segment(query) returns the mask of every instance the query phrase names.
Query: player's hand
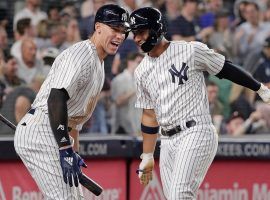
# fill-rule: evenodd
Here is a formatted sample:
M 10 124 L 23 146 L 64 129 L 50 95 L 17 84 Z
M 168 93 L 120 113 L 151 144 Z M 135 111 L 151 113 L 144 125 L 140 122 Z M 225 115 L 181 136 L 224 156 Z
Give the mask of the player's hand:
M 270 89 L 266 86 L 262 84 L 261 85 L 261 86 L 259 90 L 257 92 L 260 97 L 261 97 L 264 102 L 270 104 Z
M 60 156 L 60 162 L 63 173 L 64 182 L 67 184 L 69 183 L 69 184 L 71 188 L 74 184 L 77 188 L 79 184 L 79 180 L 82 174 L 82 172 L 80 168 L 82 166 L 86 168 L 87 166 L 84 161 L 77 153 L 73 151 L 72 147 L 70 147 L 66 149 L 59 150 Z
M 141 156 L 142 161 L 141 162 L 137 171 L 139 179 L 140 179 L 140 183 L 144 185 L 145 187 L 152 179 L 153 175 L 154 161 L 153 154 L 151 153 L 143 153 Z

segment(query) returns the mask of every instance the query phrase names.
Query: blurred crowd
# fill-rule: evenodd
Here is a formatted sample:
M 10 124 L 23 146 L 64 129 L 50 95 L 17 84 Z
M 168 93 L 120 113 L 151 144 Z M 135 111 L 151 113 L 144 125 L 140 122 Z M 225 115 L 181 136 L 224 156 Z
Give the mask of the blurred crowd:
M 171 40 L 200 41 L 224 55 L 226 59 L 238 64 L 263 83 L 270 86 L 270 0 L 264 0 L 115 0 L 50 0 L 46 1 L 36 0 L 2 0 L 0 4 L 0 112 L 11 121 L 16 124 L 29 109 L 38 91 L 49 72 L 54 60 L 60 53 L 71 45 L 79 41 L 88 39 L 93 31 L 95 13 L 100 6 L 109 3 L 115 3 L 124 7 L 130 12 L 140 7 L 149 6 L 156 7 L 163 13 L 167 26 L 166 39 Z M 85 134 L 118 134 L 134 136 L 138 136 L 140 131 L 140 120 L 141 110 L 134 107 L 136 97 L 133 77 L 134 71 L 144 56 L 138 49 L 132 39 L 132 32 L 121 46 L 116 55 L 106 57 L 105 66 L 106 79 L 97 105 L 92 117 L 83 127 L 81 132 Z M 205 74 L 211 116 L 219 134 L 238 136 L 248 134 L 270 133 L 270 106 L 262 103 L 255 93 L 229 81 Z M 0 122 L 0 135 L 13 134 L 12 130 Z

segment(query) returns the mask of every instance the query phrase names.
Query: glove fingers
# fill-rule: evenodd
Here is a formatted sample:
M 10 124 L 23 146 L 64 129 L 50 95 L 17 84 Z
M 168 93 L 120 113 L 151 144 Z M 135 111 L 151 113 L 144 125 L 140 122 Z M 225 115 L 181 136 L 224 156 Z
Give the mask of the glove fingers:
M 67 184 L 68 180 L 67 173 L 65 170 L 63 173 L 63 178 L 65 183 Z
M 76 172 L 73 177 L 74 181 L 75 188 L 76 186 L 77 188 L 79 184 L 78 183 L 78 176 Z
M 73 186 L 73 182 L 72 178 L 73 180 L 72 176 L 72 172 L 69 171 L 68 175 L 68 179 L 69 185 L 71 188 Z

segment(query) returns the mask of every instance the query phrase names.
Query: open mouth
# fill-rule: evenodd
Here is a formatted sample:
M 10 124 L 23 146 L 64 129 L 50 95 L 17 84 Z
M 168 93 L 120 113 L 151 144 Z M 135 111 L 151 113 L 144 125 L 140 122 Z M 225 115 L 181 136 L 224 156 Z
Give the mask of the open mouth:
M 121 43 L 117 42 L 112 41 L 111 44 L 116 48 L 118 48 L 120 44 Z

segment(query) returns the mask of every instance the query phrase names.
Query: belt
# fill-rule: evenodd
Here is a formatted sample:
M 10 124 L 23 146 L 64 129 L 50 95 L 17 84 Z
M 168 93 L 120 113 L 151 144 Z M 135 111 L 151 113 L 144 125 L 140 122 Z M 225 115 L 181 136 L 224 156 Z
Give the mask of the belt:
M 170 136 L 168 137 L 175 135 L 175 134 L 180 132 L 181 130 L 182 132 L 182 129 L 180 125 L 177 126 L 173 128 L 168 130 L 161 129 L 161 134 L 164 136 Z M 192 127 L 196 125 L 196 121 L 195 120 L 191 120 L 186 122 L 186 127 L 188 128 Z
M 31 108 L 28 112 L 30 114 L 34 115 L 35 111 L 35 108 Z

